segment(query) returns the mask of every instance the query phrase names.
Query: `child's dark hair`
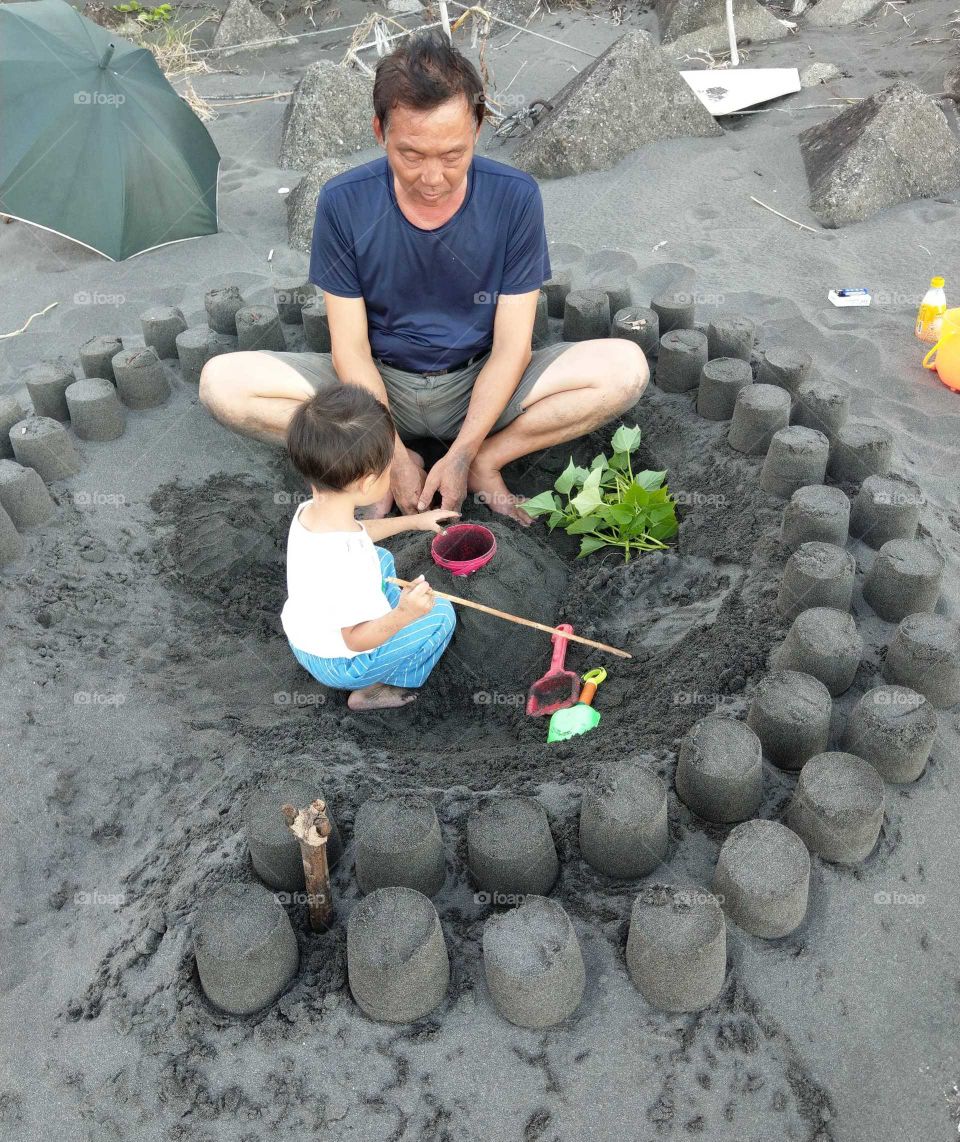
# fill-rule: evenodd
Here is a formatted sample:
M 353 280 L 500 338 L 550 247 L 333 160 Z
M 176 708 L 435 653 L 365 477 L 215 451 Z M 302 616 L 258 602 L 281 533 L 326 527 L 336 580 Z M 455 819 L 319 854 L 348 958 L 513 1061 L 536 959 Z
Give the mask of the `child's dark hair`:
M 393 456 L 395 443 L 395 426 L 388 409 L 367 390 L 357 385 L 334 383 L 322 387 L 294 413 L 287 430 L 287 446 L 292 463 L 310 484 L 322 490 L 341 491 L 353 482 L 367 475 L 380 475 L 388 466 Z

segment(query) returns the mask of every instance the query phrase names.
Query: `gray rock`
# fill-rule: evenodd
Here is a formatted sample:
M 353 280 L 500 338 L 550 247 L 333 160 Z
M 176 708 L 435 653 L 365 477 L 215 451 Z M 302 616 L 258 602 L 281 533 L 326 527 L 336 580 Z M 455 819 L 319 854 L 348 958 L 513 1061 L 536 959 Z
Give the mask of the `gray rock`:
M 705 51 L 726 50 L 729 45 L 724 0 L 658 0 L 656 6 L 661 42 L 669 47 L 671 56 L 698 50 Z M 738 44 L 773 41 L 785 38 L 790 33 L 787 25 L 754 0 L 734 0 L 734 22 Z
M 960 187 L 960 146 L 939 106 L 912 84 L 898 83 L 871 96 L 828 121 L 800 132 L 800 145 L 811 190 L 811 208 L 825 226 L 832 228 L 864 219 L 889 206 L 917 198 L 932 197 Z
M 553 108 L 521 142 L 512 156 L 516 166 L 540 178 L 554 178 L 611 168 L 625 156 L 648 143 L 673 137 L 718 135 L 722 131 L 685 82 L 672 62 L 660 51 L 648 34 L 637 30 L 621 37 L 559 92 L 553 99 Z
M 817 61 L 800 70 L 799 77 L 802 88 L 808 88 L 831 82 L 842 77 L 841 69 L 832 64 Z
M 316 213 L 316 206 L 320 191 L 325 182 L 348 169 L 348 165 L 339 158 L 327 158 L 319 161 L 308 169 L 298 184 L 291 190 L 286 199 L 288 238 L 290 247 L 310 252 Z
M 360 72 L 327 60 L 321 60 L 309 66 L 296 86 L 283 118 L 279 163 L 281 167 L 309 170 L 321 160 L 352 153 L 377 144 L 371 126 L 372 111 L 372 81 Z
M 255 44 L 257 48 L 279 43 L 294 44 L 296 39 L 284 34 L 277 25 L 248 0 L 231 0 L 223 13 L 213 39 L 212 47 L 219 50 L 218 54 L 226 56 L 248 49 L 246 45 Z
M 805 21 L 807 25 L 815 27 L 838 27 L 853 24 L 870 16 L 883 4 L 885 0 L 820 0 L 806 12 Z

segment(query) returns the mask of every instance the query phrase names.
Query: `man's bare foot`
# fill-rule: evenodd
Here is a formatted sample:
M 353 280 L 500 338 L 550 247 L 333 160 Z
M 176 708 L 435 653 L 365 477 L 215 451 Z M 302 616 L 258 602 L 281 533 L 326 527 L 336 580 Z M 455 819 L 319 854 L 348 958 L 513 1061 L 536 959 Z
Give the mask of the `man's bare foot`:
M 511 517 L 526 528 L 531 525 L 532 519 L 521 507 L 525 497 L 511 493 L 498 470 L 490 469 L 480 469 L 474 464 L 471 468 L 468 487 L 478 500 L 489 507 L 491 511 Z
M 416 700 L 417 695 L 416 691 L 401 688 L 382 683 L 377 683 L 365 688 L 352 691 L 347 702 L 349 709 L 359 711 L 399 708 Z

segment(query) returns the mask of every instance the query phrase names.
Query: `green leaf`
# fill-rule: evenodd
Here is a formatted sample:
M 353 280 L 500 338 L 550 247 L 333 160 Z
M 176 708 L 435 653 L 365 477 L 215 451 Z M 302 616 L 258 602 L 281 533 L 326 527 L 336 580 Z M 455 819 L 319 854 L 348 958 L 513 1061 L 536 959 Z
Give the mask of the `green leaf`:
M 568 465 L 556 480 L 554 486 L 555 490 L 562 495 L 568 495 L 572 488 L 582 483 L 586 476 L 586 471 L 578 467 L 571 458 Z
M 649 527 L 649 534 L 654 538 L 663 541 L 677 533 L 678 527 L 676 520 L 664 520 Z
M 642 435 L 639 426 L 635 425 L 631 428 L 622 425 L 614 434 L 611 441 L 612 448 L 618 453 L 631 453 L 639 447 Z
M 633 481 L 650 492 L 660 488 L 666 475 L 666 471 L 651 471 L 647 470 L 635 474 Z
M 628 453 L 624 452 L 615 452 L 609 462 L 609 468 L 618 472 L 624 472 L 628 471 L 630 464 L 630 458 Z
M 590 514 L 582 518 L 575 520 L 566 527 L 567 534 L 572 535 L 583 534 L 594 530 L 603 522 L 596 514 Z
M 566 521 L 568 517 L 563 511 L 555 511 L 550 514 L 547 522 L 549 529 L 553 530 L 558 526 Z
M 621 527 L 630 524 L 635 516 L 635 509 L 624 504 L 616 504 L 610 505 L 606 508 L 607 516 L 613 524 Z
M 584 536 L 581 542 L 581 547 L 577 557 L 581 558 L 598 550 L 607 545 L 607 541 L 598 538 L 593 536 Z
M 552 491 L 549 490 L 523 502 L 523 511 L 532 517 L 561 509 L 562 504 Z
M 650 497 L 650 493 L 640 485 L 633 483 L 627 490 L 623 497 L 623 503 L 638 508 L 646 509 L 649 503 Z
M 607 466 L 607 457 L 602 452 L 596 456 L 591 463 L 590 468 L 592 469 Z

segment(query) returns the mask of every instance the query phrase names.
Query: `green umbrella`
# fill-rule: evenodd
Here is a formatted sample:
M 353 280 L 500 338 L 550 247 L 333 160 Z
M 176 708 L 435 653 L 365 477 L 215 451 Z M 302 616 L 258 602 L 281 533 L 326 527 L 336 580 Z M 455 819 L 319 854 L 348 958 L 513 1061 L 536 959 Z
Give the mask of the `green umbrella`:
M 217 231 L 217 179 L 220 156 L 205 127 L 169 84 L 151 53 L 120 38 L 83 17 L 63 0 L 0 3 L 0 212 L 73 239 L 112 260 L 122 260 L 149 249 Z

